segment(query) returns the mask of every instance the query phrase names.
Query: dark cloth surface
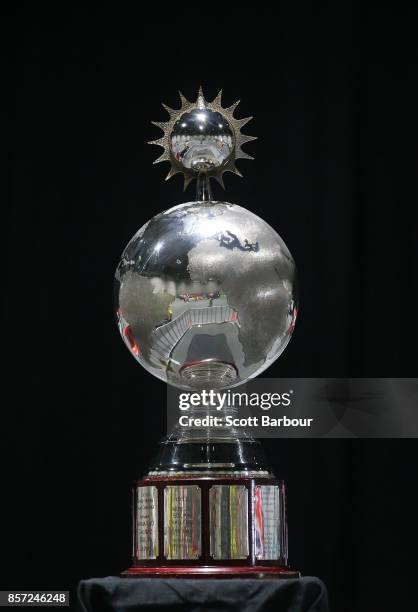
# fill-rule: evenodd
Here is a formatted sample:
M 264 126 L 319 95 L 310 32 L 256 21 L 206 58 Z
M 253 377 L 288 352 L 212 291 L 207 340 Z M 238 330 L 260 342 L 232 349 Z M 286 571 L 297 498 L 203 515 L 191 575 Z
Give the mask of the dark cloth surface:
M 81 581 L 78 589 L 79 607 L 80 612 L 106 612 L 110 611 L 121 612 L 138 610 L 143 611 L 170 610 L 193 612 L 195 611 L 258 612 L 328 612 L 328 598 L 325 585 L 318 578 L 310 577 L 288 580 L 266 579 L 203 579 L 121 579 L 114 576 L 101 579 L 91 579 Z

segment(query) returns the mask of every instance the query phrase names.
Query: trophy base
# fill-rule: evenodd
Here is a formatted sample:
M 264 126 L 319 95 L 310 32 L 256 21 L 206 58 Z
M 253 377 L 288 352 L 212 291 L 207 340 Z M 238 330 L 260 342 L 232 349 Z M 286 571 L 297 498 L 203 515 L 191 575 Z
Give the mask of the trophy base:
M 221 578 L 225 579 L 230 578 L 248 578 L 255 579 L 259 578 L 290 579 L 295 579 L 300 578 L 300 572 L 284 567 L 258 565 L 254 567 L 242 566 L 220 566 L 212 567 L 206 566 L 150 567 L 141 567 L 133 566 L 121 573 L 121 577 L 126 578 L 186 578 L 188 579 Z
M 133 552 L 133 565 L 122 573 L 122 577 L 211 578 L 298 578 L 300 574 L 287 566 L 287 530 L 284 483 L 266 474 L 219 474 L 215 475 L 210 474 L 165 476 L 151 476 L 136 482 L 133 489 L 134 527 Z

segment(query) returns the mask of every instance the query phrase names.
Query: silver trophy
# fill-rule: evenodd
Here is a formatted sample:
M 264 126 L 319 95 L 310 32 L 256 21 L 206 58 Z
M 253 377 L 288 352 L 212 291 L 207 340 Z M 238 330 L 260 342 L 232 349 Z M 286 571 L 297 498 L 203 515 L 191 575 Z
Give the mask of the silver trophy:
M 167 178 L 182 172 L 186 188 L 192 179 L 197 178 L 196 200 L 173 207 L 155 216 L 138 230 L 126 247 L 116 271 L 117 319 L 122 338 L 135 359 L 149 372 L 170 385 L 188 391 L 228 389 L 242 384 L 260 374 L 281 355 L 292 335 L 297 315 L 296 274 L 294 261 L 284 242 L 274 229 L 259 217 L 242 207 L 212 198 L 210 182 L 212 177 L 222 185 L 225 171 L 240 174 L 236 167 L 236 159 L 252 159 L 241 147 L 256 137 L 242 134 L 241 129 L 251 118 L 238 119 L 233 116 L 238 102 L 227 108 L 221 106 L 221 93 L 211 102 L 206 101 L 200 88 L 197 100 L 191 103 L 181 95 L 181 106 L 177 111 L 164 106 L 170 116 L 167 122 L 154 123 L 163 130 L 163 137 L 153 142 L 164 150 L 155 163 L 165 161 L 171 165 Z M 286 577 L 299 575 L 287 565 L 287 527 L 284 483 L 274 477 L 263 455 L 260 444 L 249 435 L 233 428 L 176 427 L 160 444 L 160 450 L 148 473 L 133 486 L 133 565 L 123 574 L 130 576 L 267 576 Z M 194 415 L 206 415 L 210 409 L 203 405 L 194 407 Z

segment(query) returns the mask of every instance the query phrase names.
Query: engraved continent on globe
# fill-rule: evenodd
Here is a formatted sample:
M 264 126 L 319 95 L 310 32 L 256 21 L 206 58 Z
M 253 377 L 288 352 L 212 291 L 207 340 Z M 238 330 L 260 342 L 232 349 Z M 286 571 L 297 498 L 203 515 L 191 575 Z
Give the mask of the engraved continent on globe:
M 242 207 L 224 202 L 207 201 L 182 204 L 157 215 L 141 228 L 126 247 L 116 272 L 116 308 L 119 328 L 126 345 L 139 363 L 158 378 L 183 389 L 233 387 L 261 373 L 282 353 L 292 334 L 297 314 L 296 275 L 294 262 L 284 242 L 271 226 L 254 214 Z

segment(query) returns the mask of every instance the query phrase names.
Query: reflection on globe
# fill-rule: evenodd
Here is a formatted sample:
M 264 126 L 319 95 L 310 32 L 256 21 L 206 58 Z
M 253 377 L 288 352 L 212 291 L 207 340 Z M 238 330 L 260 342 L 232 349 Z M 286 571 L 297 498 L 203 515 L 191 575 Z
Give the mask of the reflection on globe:
M 117 318 L 121 335 L 132 354 L 147 370 L 162 380 L 184 389 L 232 387 L 260 374 L 282 353 L 292 335 L 297 313 L 297 297 L 295 293 L 295 264 L 283 240 L 266 222 L 242 207 L 223 202 L 193 202 L 180 205 L 157 215 L 141 228 L 128 244 L 116 271 Z

